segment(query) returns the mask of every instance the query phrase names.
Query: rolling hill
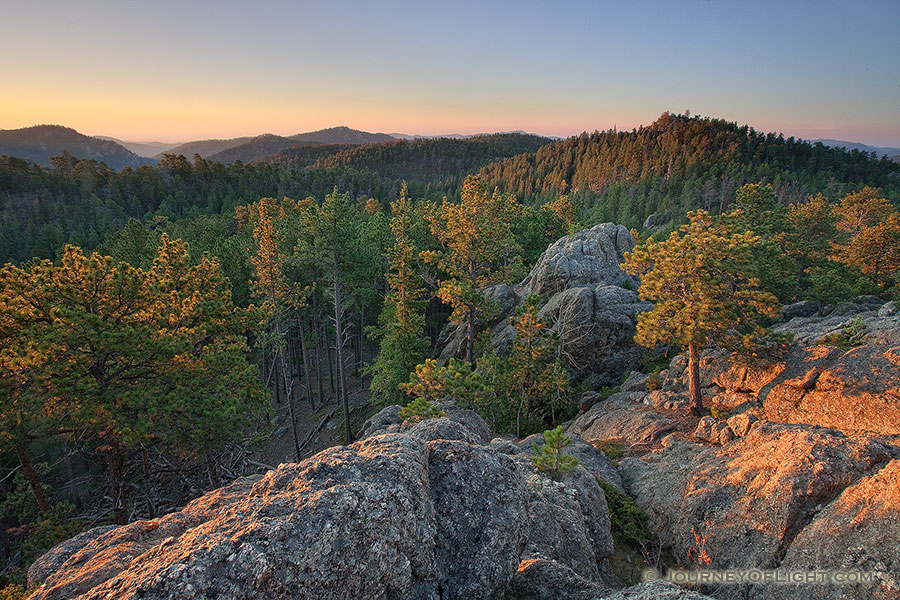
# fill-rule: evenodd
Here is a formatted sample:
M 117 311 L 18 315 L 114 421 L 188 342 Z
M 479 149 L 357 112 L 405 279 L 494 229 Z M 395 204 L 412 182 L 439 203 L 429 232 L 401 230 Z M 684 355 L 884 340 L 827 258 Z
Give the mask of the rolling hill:
M 306 133 L 296 134 L 288 137 L 294 140 L 301 142 L 307 142 L 319 144 L 354 144 L 358 145 L 385 142 L 390 142 L 396 140 L 393 136 L 381 133 L 371 133 L 352 129 L 345 126 L 339 126 Z
M 524 153 L 533 152 L 552 141 L 547 138 L 528 134 L 511 133 L 487 135 L 459 139 L 453 138 L 420 138 L 412 140 L 395 140 L 391 142 L 361 146 L 323 158 L 316 163 L 315 167 L 330 168 L 341 168 L 372 171 L 384 179 L 405 179 L 411 184 L 437 183 L 449 179 L 458 178 L 493 162 Z
M 700 208 L 717 213 L 731 202 L 737 189 L 746 183 L 770 183 L 783 202 L 796 202 L 818 192 L 835 199 L 865 184 L 879 187 L 894 202 L 900 201 L 900 165 L 887 159 L 875 160 L 866 153 L 825 146 L 773 133 L 765 133 L 724 120 L 664 113 L 654 124 L 627 132 L 613 130 L 583 134 L 541 146 L 537 151 L 509 158 L 485 167 L 481 172 L 490 185 L 515 194 L 522 202 L 542 203 L 566 191 L 573 196 L 580 210 L 580 219 L 586 223 L 611 221 L 638 228 L 652 214 L 658 224 L 682 218 L 685 211 Z
M 382 133 L 370 133 L 341 126 L 305 133 L 301 133 L 289 136 L 280 136 L 268 133 L 253 137 L 244 137 L 229 139 L 219 139 L 188 142 L 167 150 L 165 153 L 182 155 L 189 159 L 198 154 L 205 159 L 228 164 L 237 160 L 249 162 L 293 146 L 304 145 L 346 144 L 357 145 L 392 141 L 396 138 Z M 159 160 L 163 152 L 154 157 Z
M 104 163 L 111 168 L 136 167 L 147 164 L 153 164 L 151 160 L 143 158 L 116 142 L 80 134 L 73 129 L 57 125 L 39 125 L 26 128 L 10 130 L 0 130 L 0 154 L 25 159 L 45 167 L 50 167 L 50 157 L 60 155 L 65 150 L 75 157 L 94 160 Z
M 154 156 L 154 158 L 158 160 L 162 158 L 164 154 L 182 155 L 189 159 L 193 158 L 194 154 L 199 154 L 201 157 L 206 158 L 214 154 L 221 152 L 248 142 L 256 138 L 247 136 L 249 137 L 245 137 L 226 139 L 213 139 L 187 142 L 169 149 Z
M 150 158 L 160 155 L 179 145 L 179 143 L 147 142 L 137 142 L 122 140 L 116 138 L 104 136 L 93 136 L 99 139 L 115 142 L 125 147 L 141 157 Z

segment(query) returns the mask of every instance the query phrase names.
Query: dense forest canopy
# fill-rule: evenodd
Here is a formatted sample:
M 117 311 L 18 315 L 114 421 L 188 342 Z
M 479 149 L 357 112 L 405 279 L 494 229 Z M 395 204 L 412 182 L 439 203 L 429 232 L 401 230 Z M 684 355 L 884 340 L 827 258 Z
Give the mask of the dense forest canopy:
M 900 202 L 900 163 L 855 150 L 848 151 L 763 132 L 719 119 L 692 117 L 664 113 L 654 124 L 627 132 L 612 131 L 587 133 L 546 145 L 533 153 L 520 155 L 486 166 L 481 172 L 489 184 L 516 195 L 524 203 L 543 203 L 569 190 L 580 210 L 582 223 L 611 221 L 638 228 L 649 215 L 655 215 L 654 223 L 664 223 L 681 218 L 685 211 L 698 208 L 713 212 L 724 212 L 738 190 L 745 183 L 770 183 L 783 203 L 796 202 L 818 193 L 836 198 L 865 185 L 877 186 L 894 204 Z
M 119 171 L 63 153 L 46 169 L 16 158 L 0 157 L 0 261 L 52 256 L 65 242 L 94 249 L 106 235 L 122 228 L 130 217 L 145 221 L 231 214 L 235 207 L 263 197 L 323 197 L 335 187 L 355 199 L 373 197 L 385 204 L 399 197 L 402 180 L 407 182 L 410 195 L 437 201 L 444 195 L 457 199 L 464 176 L 479 169 L 488 185 L 515 195 L 524 204 L 538 206 L 568 191 L 584 226 L 608 220 L 639 228 L 651 214 L 656 225 L 678 221 L 686 210 L 700 208 L 716 213 L 725 209 L 739 187 L 746 183 L 770 183 L 784 204 L 819 193 L 835 199 L 864 185 L 876 186 L 891 202 L 900 203 L 900 164 L 854 150 L 848 151 L 761 132 L 721 120 L 664 114 L 650 126 L 629 132 L 594 132 L 550 143 L 547 138 L 520 134 L 498 134 L 461 140 L 444 138 L 389 142 L 352 147 L 330 146 L 293 147 L 249 163 L 222 164 L 195 156 L 164 155 L 156 167 L 125 168 Z

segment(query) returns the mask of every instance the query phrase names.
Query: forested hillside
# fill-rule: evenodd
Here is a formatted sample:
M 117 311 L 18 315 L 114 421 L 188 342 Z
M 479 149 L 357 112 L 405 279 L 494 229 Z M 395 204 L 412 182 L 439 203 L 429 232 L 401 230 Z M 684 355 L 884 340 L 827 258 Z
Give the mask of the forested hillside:
M 900 201 L 900 164 L 887 159 L 875 160 L 867 153 L 845 150 L 762 132 L 719 119 L 699 118 L 665 113 L 652 125 L 629 132 L 613 131 L 586 133 L 547 145 L 533 153 L 520 155 L 486 167 L 482 172 L 489 184 L 515 194 L 522 202 L 540 203 L 567 191 L 571 192 L 580 211 L 580 219 L 586 223 L 611 221 L 637 227 L 652 213 L 657 223 L 680 219 L 685 210 L 699 208 L 718 213 L 728 206 L 738 188 L 747 183 L 770 183 L 783 203 L 798 201 L 818 192 L 835 198 L 864 185 L 878 186 L 895 203 Z
M 165 155 L 155 168 L 147 166 L 116 171 L 94 161 L 63 155 L 48 169 L 6 156 L 0 160 L 0 261 L 52 256 L 66 241 L 93 249 L 108 234 L 122 228 L 129 218 L 175 220 L 188 216 L 231 215 L 235 207 L 263 197 L 322 197 L 336 188 L 354 199 L 373 197 L 384 203 L 397 199 L 403 181 L 407 182 L 410 196 L 437 201 L 443 196 L 457 197 L 465 174 L 480 170 L 488 185 L 516 195 L 519 201 L 535 208 L 567 192 L 577 211 L 577 220 L 584 225 L 610 221 L 640 228 L 650 214 L 656 226 L 679 221 L 686 210 L 700 207 L 716 214 L 726 208 L 744 183 L 770 183 L 784 205 L 820 192 L 833 199 L 869 184 L 895 203 L 900 202 L 900 164 L 885 159 L 877 160 L 865 153 L 815 145 L 723 121 L 665 114 L 651 126 L 631 132 L 595 132 L 555 142 L 533 135 L 499 134 L 463 139 L 418 139 L 348 147 L 337 145 L 290 147 L 250 163 L 223 164 L 203 159 Z M 224 162 L 238 157 L 227 151 L 219 155 Z
M 458 183 L 460 175 L 495 161 L 525 153 L 534 152 L 551 141 L 547 138 L 525 134 L 495 134 L 462 139 L 443 138 L 404 140 L 356 148 L 319 160 L 317 166 L 323 167 L 339 167 L 377 172 L 384 179 L 404 179 L 425 195 L 429 189 L 437 189 Z
M 33 257 L 52 257 L 61 245 L 67 242 L 94 249 L 106 235 L 122 228 L 129 218 L 175 220 L 187 216 L 233 214 L 234 207 L 265 197 L 322 197 L 335 187 L 355 199 L 373 197 L 389 201 L 398 198 L 402 176 L 410 175 L 410 193 L 438 200 L 444 195 L 455 196 L 465 174 L 497 159 L 536 149 L 546 139 L 533 136 L 501 135 L 467 140 L 435 140 L 357 147 L 339 145 L 297 146 L 252 164 L 234 163 L 226 165 L 196 157 L 191 160 L 175 154 L 164 155 L 155 168 L 147 166 L 115 171 L 93 161 L 62 156 L 50 170 L 16 158 L 0 157 L 0 261 L 21 261 Z M 344 158 L 316 163 L 319 157 L 346 150 Z
M 51 166 L 50 158 L 66 151 L 78 157 L 104 162 L 111 168 L 120 169 L 127 166 L 132 167 L 153 163 L 148 159 L 142 158 L 122 145 L 114 141 L 84 135 L 70 128 L 56 125 L 40 125 L 14 130 L 0 130 L 0 155 L 9 155 L 23 158 L 47 167 Z

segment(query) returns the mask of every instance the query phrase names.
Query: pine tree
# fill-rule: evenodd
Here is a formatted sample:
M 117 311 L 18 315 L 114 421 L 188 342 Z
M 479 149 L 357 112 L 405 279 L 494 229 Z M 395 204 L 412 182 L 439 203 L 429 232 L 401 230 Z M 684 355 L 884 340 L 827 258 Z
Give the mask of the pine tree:
M 345 354 L 347 280 L 359 244 L 358 227 L 360 214 L 346 194 L 339 194 L 336 188 L 325 199 L 323 203 L 305 213 L 304 218 L 305 237 L 298 246 L 299 250 L 326 272 L 331 285 L 330 291 L 335 339 L 335 346 L 338 380 L 338 392 L 343 411 L 346 444 L 353 441 L 350 419 Z
M 523 420 L 532 418 L 535 412 L 549 413 L 549 422 L 555 420 L 555 410 L 568 385 L 568 375 L 556 354 L 558 343 L 557 337 L 549 331 L 547 323 L 538 317 L 538 295 L 532 295 L 525 299 L 522 306 L 517 308 L 515 316 L 509 318 L 517 333 L 508 357 L 508 388 L 514 392 L 513 396 L 516 406 L 516 435 L 522 437 Z
M 900 216 L 887 199 L 881 197 L 875 189 L 866 187 L 858 192 L 843 197 L 834 211 L 841 217 L 837 225 L 842 234 L 843 239 L 833 245 L 833 258 L 855 269 L 870 277 L 876 286 L 887 288 L 900 279 Z
M 393 245 L 387 252 L 389 271 L 388 275 L 389 293 L 385 299 L 379 332 L 381 336 L 380 352 L 375 362 L 369 369 L 373 377 L 370 388 L 381 404 L 405 404 L 404 397 L 398 386 L 406 381 L 417 364 L 425 357 L 430 343 L 424 336 L 425 319 L 423 312 L 426 295 L 422 282 L 416 271 L 416 250 L 412 239 L 413 217 L 413 208 L 404 183 L 399 199 L 391 204 L 392 212 L 391 231 L 395 240 Z
M 443 247 L 443 252 L 429 252 L 424 255 L 426 260 L 435 262 L 449 277 L 438 281 L 437 297 L 452 308 L 451 321 L 457 325 L 465 323 L 467 327 L 466 360 L 474 367 L 474 345 L 476 326 L 479 317 L 484 317 L 490 308 L 482 291 L 486 286 L 504 280 L 505 276 L 520 267 L 519 251 L 510 227 L 511 218 L 517 207 L 515 199 L 496 190 L 491 194 L 480 177 L 470 176 L 464 181 L 460 202 L 456 205 L 445 198 L 439 209 L 429 215 L 432 231 Z
M 225 281 L 214 259 L 202 258 L 196 265 L 190 261 L 185 243 L 163 237 L 152 267 L 146 271 L 95 253 L 85 257 L 80 248 L 67 245 L 58 264 L 44 260 L 21 267 L 5 266 L 0 277 L 0 319 L 3 337 L 24 343 L 3 344 L 0 381 L 22 383 L 9 411 L 4 407 L 2 429 L 22 433 L 16 422 L 16 407 L 39 408 L 51 434 L 65 422 L 65 430 L 88 433 L 105 455 L 117 522 L 126 520 L 128 491 L 124 479 L 129 451 L 144 442 L 159 444 L 170 456 L 185 455 L 206 459 L 246 425 L 247 415 L 260 409 L 263 395 L 255 369 L 248 361 L 244 332 L 258 323 L 256 312 L 235 310 Z
M 296 461 L 300 462 L 300 451 L 295 412 L 295 401 L 293 393 L 294 382 L 286 355 L 286 322 L 289 310 L 298 308 L 305 303 L 305 296 L 302 290 L 288 282 L 284 274 L 285 253 L 282 247 L 282 236 L 276 227 L 274 215 L 280 214 L 283 218 L 287 216 L 291 201 L 286 198 L 279 210 L 274 201 L 268 197 L 245 207 L 245 213 L 238 211 L 238 215 L 245 215 L 252 228 L 254 247 L 249 260 L 254 269 L 254 275 L 251 284 L 252 293 L 262 301 L 262 309 L 268 316 L 267 336 L 262 336 L 263 345 L 272 345 L 274 369 L 276 374 L 276 392 L 280 388 L 285 390 L 294 444 Z
M 639 314 L 635 341 L 650 348 L 662 342 L 675 344 L 688 350 L 689 392 L 693 415 L 702 415 L 699 369 L 700 352 L 709 344 L 721 344 L 745 326 L 753 324 L 761 315 L 774 316 L 777 311 L 777 299 L 770 293 L 759 290 L 759 281 L 747 275 L 752 259 L 752 248 L 759 238 L 752 233 L 732 233 L 726 225 L 715 224 L 706 211 L 688 212 L 689 223 L 670 235 L 666 241 L 657 242 L 651 237 L 626 254 L 622 269 L 641 277 L 640 298 L 655 302 L 654 310 Z

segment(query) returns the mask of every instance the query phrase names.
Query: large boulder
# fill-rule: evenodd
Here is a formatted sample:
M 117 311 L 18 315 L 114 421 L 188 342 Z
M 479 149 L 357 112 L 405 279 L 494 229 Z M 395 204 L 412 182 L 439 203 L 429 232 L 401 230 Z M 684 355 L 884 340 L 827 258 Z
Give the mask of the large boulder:
M 680 424 L 669 417 L 654 410 L 643 402 L 649 395 L 643 392 L 619 392 L 611 396 L 605 401 L 594 405 L 586 412 L 579 416 L 568 426 L 567 433 L 579 436 L 589 441 L 619 440 L 628 445 L 648 445 L 656 443 L 667 434 L 676 431 Z
M 456 419 L 451 416 L 415 424 L 402 433 L 375 434 L 350 446 L 330 448 L 298 464 L 285 464 L 261 477 L 245 478 L 196 500 L 177 513 L 85 536 L 54 549 L 42 563 L 56 568 L 36 569 L 31 584 L 39 584 L 33 600 L 142 598 L 327 599 L 386 598 L 430 599 L 501 598 L 524 560 L 548 560 L 599 590 L 618 585 L 607 563 L 613 547 L 605 495 L 592 475 L 582 467 L 558 481 L 539 471 L 524 452 L 507 453 L 478 442 L 487 426 L 460 410 Z M 393 426 L 387 413 L 375 421 L 388 428 Z
M 531 272 L 521 284 L 523 295 L 539 294 L 543 301 L 566 289 L 576 287 L 593 287 L 601 284 L 610 285 L 629 285 L 637 290 L 638 279 L 624 273 L 619 266 L 624 260 L 624 254 L 633 250 L 636 241 L 625 226 L 603 223 L 562 238 L 551 245 L 539 258 Z
M 787 425 L 762 422 L 751 427 L 745 436 L 721 447 L 708 447 L 686 442 L 675 442 L 657 454 L 623 460 L 619 467 L 627 489 L 651 519 L 651 527 L 685 565 L 695 564 L 698 553 L 704 549 L 711 561 L 710 568 L 770 568 L 783 567 L 847 568 L 849 548 L 868 567 L 896 570 L 900 533 L 895 520 L 898 513 L 897 494 L 889 487 L 897 484 L 896 467 L 884 467 L 898 455 L 898 449 L 865 436 L 847 436 L 835 430 L 802 425 Z M 716 594 L 725 598 L 746 597 L 747 590 L 737 586 Z M 847 598 L 871 598 L 866 590 L 848 593 Z
M 517 286 L 497 285 L 486 288 L 486 295 L 499 310 L 478 326 L 480 330 L 490 329 L 493 346 L 504 352 L 514 340 L 515 332 L 508 319 L 528 295 L 536 294 L 541 297 L 539 317 L 551 323 L 560 340 L 560 353 L 573 376 L 578 379 L 590 373 L 597 379 L 597 385 L 617 384 L 623 375 L 638 365 L 640 351 L 633 341 L 637 314 L 652 308 L 651 303 L 641 301 L 635 291 L 639 286 L 638 280 L 619 269 L 625 253 L 633 249 L 635 240 L 624 226 L 604 223 L 560 239 L 543 253 L 529 275 Z M 445 361 L 452 357 L 463 358 L 465 351 L 466 327 L 460 326 L 446 328 L 438 342 L 438 360 Z

